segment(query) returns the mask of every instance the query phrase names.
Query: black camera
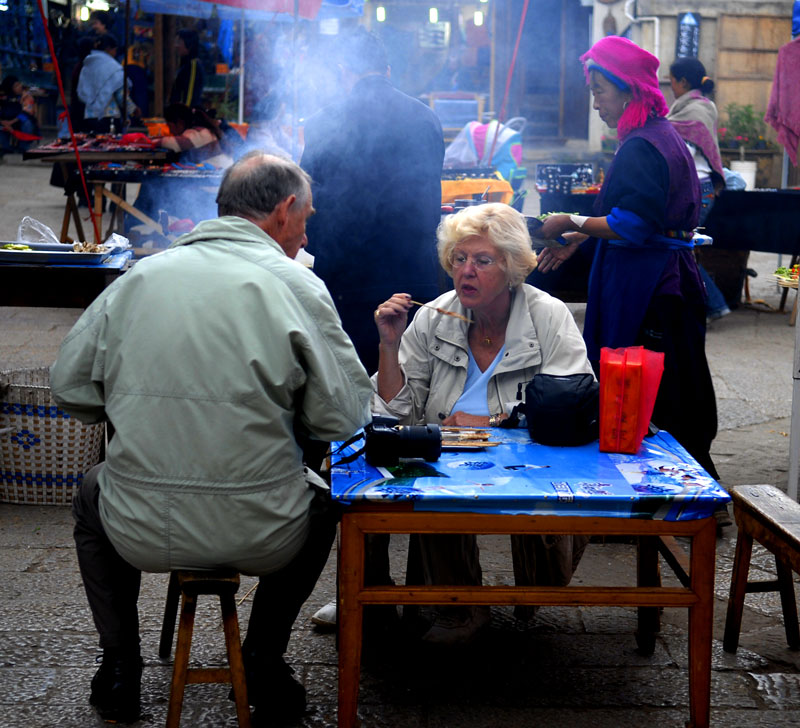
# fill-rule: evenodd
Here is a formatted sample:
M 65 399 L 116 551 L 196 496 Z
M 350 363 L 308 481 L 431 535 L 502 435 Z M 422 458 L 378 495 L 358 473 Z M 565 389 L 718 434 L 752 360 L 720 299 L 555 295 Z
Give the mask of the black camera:
M 397 420 L 389 417 L 373 416 L 373 422 L 365 427 L 365 456 L 368 463 L 373 466 L 388 466 L 397 465 L 400 458 L 422 458 L 429 462 L 435 462 L 441 454 L 441 431 L 437 424 L 402 426 Z

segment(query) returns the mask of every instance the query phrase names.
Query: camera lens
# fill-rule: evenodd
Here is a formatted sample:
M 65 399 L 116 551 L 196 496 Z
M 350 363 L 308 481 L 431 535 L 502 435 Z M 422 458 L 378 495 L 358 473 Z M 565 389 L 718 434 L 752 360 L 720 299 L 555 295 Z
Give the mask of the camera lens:
M 400 458 L 422 458 L 429 462 L 437 461 L 441 453 L 441 432 L 439 426 L 434 424 L 416 426 L 389 425 L 377 420 L 365 428 L 366 439 L 365 454 L 367 462 L 374 466 L 389 466 L 398 464 Z

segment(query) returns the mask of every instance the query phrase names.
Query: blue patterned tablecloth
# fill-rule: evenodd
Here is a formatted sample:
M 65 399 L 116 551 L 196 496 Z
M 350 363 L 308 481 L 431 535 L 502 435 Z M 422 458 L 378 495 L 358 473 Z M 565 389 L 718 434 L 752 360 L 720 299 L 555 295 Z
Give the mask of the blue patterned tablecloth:
M 420 460 L 401 461 L 398 466 L 377 468 L 367 464 L 363 454 L 351 463 L 338 462 L 364 445 L 362 439 L 332 456 L 332 492 L 334 499 L 345 503 L 370 502 L 411 502 L 415 510 L 449 512 L 480 512 L 505 514 L 592 516 L 676 520 L 689 520 L 707 517 L 731 499 L 725 490 L 665 431 L 645 439 L 637 454 L 600 453 L 597 442 L 578 447 L 553 447 L 532 443 L 526 430 L 492 429 L 491 440 L 501 442 L 500 446 L 481 449 L 444 452 L 437 462 L 430 463 Z

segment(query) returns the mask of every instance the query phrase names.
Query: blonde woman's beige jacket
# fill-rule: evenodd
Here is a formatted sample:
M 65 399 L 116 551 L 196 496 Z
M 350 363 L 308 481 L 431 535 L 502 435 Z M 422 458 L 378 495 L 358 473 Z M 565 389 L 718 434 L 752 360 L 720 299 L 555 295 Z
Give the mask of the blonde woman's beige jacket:
M 592 372 L 583 339 L 570 311 L 563 302 L 528 284 L 522 284 L 513 291 L 509 321 L 506 330 L 505 351 L 488 384 L 487 396 L 490 414 L 509 412 L 508 404 L 516 401 L 518 392 L 524 397 L 525 384 L 539 373 L 562 375 Z M 405 380 L 404 386 L 390 402 L 385 402 L 375 393 L 373 397 L 373 412 L 396 417 L 404 424 L 441 423 L 442 415 L 448 416 L 462 393 L 466 382 L 468 361 L 467 323 L 454 317 L 441 314 L 430 308 L 420 308 L 402 338 L 399 357 Z M 451 291 L 430 302 L 433 306 L 456 312 L 468 318 L 470 312 L 462 306 L 455 292 Z M 376 388 L 376 374 L 371 380 Z

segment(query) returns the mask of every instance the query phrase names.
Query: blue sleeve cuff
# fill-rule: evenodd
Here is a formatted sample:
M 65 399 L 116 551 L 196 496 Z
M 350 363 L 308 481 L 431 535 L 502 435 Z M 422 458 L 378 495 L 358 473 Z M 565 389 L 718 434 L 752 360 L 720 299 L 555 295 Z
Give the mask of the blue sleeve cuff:
M 610 228 L 621 238 L 629 243 L 636 245 L 641 245 L 656 232 L 652 226 L 634 213 L 620 208 L 614 207 L 607 216 L 606 220 Z

